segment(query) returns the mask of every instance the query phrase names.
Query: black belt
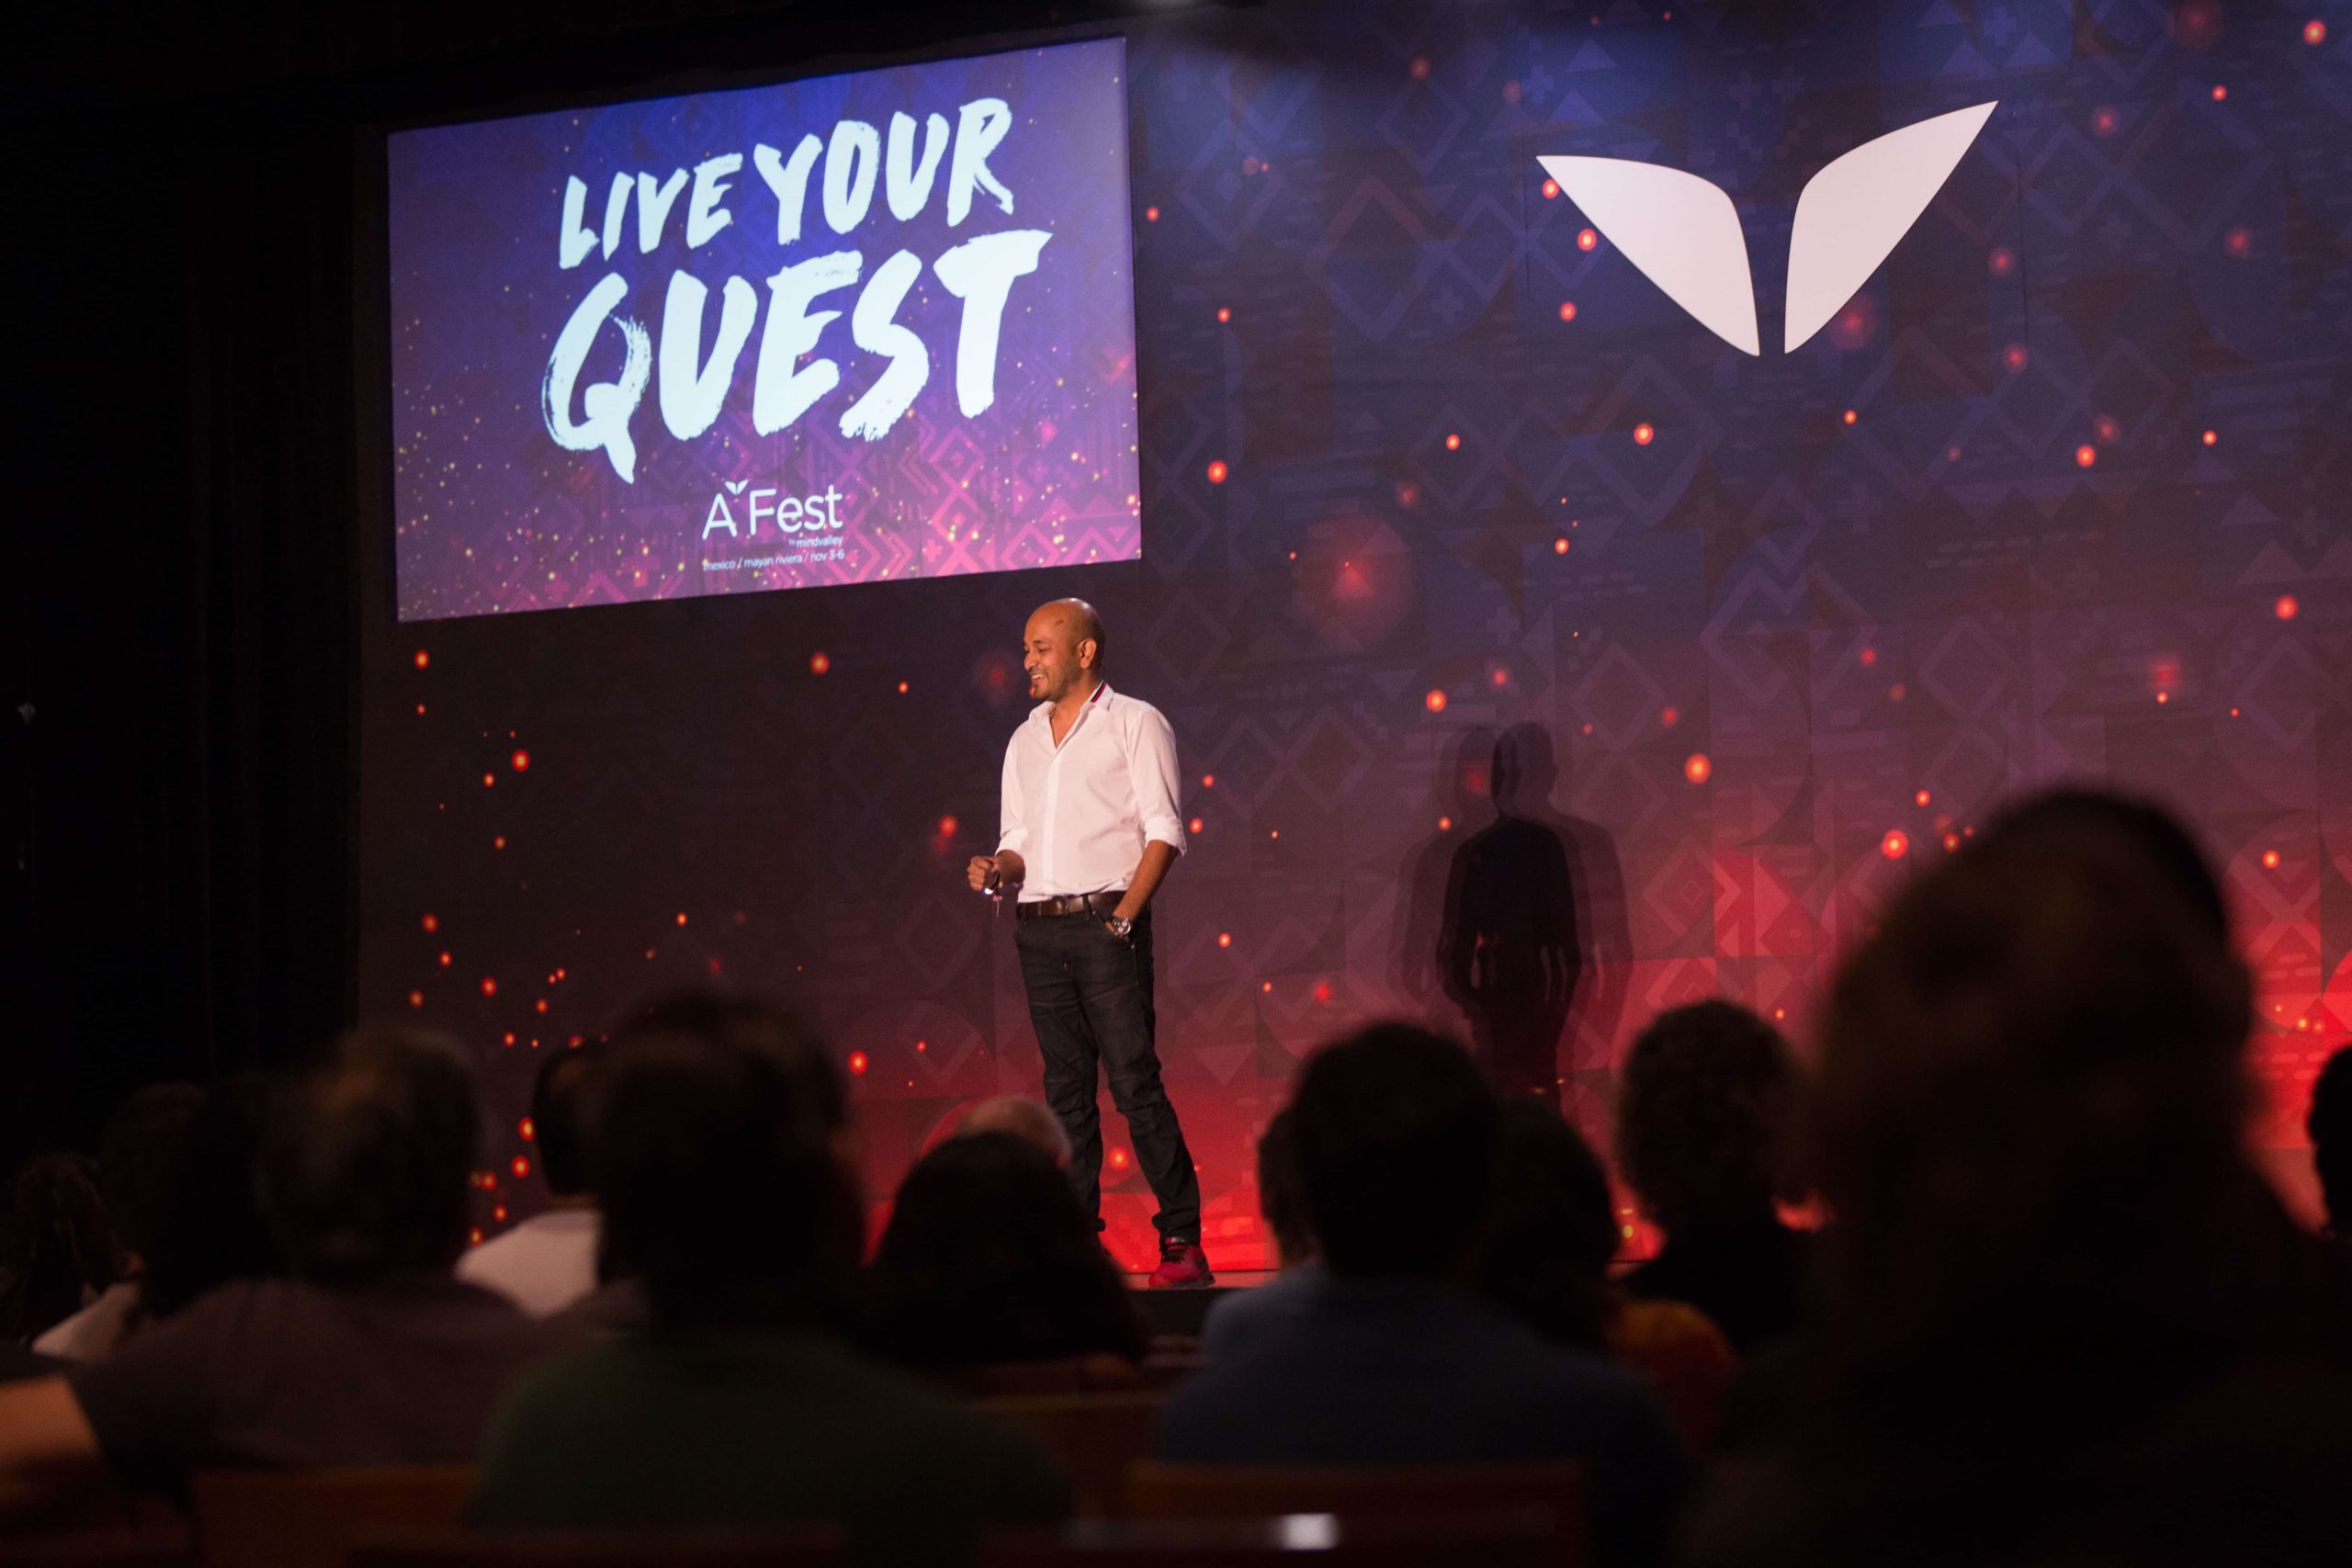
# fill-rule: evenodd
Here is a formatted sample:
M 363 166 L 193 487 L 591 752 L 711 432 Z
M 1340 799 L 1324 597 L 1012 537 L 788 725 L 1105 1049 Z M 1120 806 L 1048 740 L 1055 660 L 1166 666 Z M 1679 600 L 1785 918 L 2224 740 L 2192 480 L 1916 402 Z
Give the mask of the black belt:
M 1016 906 L 1016 918 L 1023 919 L 1057 916 L 1096 913 L 1107 916 L 1114 912 L 1125 890 L 1118 890 L 1080 896 L 1066 896 L 1038 900 L 1021 901 Z

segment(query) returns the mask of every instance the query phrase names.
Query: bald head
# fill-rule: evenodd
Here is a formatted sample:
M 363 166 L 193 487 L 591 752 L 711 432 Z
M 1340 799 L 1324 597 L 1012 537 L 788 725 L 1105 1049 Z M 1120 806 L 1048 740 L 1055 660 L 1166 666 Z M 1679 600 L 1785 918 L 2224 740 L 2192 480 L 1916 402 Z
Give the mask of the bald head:
M 1061 598 L 1041 605 L 1029 618 L 1023 631 L 1023 666 L 1030 678 L 1030 696 L 1050 702 L 1085 694 L 1100 679 L 1105 638 L 1102 619 L 1091 604 L 1077 598 Z

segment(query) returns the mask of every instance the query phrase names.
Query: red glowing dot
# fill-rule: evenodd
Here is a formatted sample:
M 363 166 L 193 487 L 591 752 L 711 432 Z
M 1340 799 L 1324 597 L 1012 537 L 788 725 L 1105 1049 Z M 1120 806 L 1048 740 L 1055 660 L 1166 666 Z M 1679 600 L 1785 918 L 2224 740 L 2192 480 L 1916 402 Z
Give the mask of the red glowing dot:
M 1425 694 L 1425 706 L 1430 714 L 1442 713 L 1447 705 L 1447 695 L 1442 690 L 1433 688 Z
M 469 1247 L 476 1247 L 481 1245 L 483 1238 L 483 1232 L 478 1228 L 469 1230 Z
M 415 668 L 421 670 L 428 668 L 430 663 L 429 652 L 425 649 L 420 648 L 413 656 L 413 661 Z
M 426 705 L 423 703 L 418 703 L 415 709 L 418 716 L 424 716 L 426 712 Z
M 518 773 L 527 771 L 530 765 L 531 760 L 527 750 L 518 749 L 512 755 L 510 760 L 512 768 Z
M 1231 320 L 1231 310 L 1227 307 L 1220 307 L 1216 312 L 1216 320 L 1221 323 L 1229 323 Z
M 1556 555 L 1564 555 L 1569 552 L 1571 543 L 1564 536 L 1556 537 L 1553 547 Z
M 1942 844 L 1947 852 L 1956 852 L 1961 846 L 1961 837 L 1955 833 L 1948 832 L 1943 836 Z
M 1215 773 L 1204 773 L 1201 777 L 1201 784 L 1204 788 L 1215 788 L 1216 781 Z
M 1269 835 L 1270 840 L 1279 840 L 1279 829 L 1270 829 Z
M 2086 443 L 2075 449 L 2075 458 L 2079 468 L 2087 468 L 2095 465 L 2098 456 L 2096 448 Z
M 2225 237 L 2225 248 L 2233 256 L 2243 258 L 2250 254 L 2252 246 L 2251 233 L 2244 228 L 2232 229 Z
M 688 916 L 686 912 L 681 911 L 675 915 L 675 922 L 678 926 L 684 927 L 688 922 Z
M 2225 101 L 2228 96 L 2228 90 L 2225 85 L 2217 84 L 2211 88 L 2211 95 L 2213 101 L 2218 102 Z
M 927 1054 L 927 1040 L 918 1039 L 915 1043 L 914 1049 L 919 1054 Z
M 504 835 L 499 835 L 494 838 L 493 842 L 494 849 L 503 851 L 506 846 L 507 840 Z
M 1844 411 L 1842 417 L 1844 423 L 1849 426 L 1857 424 L 1859 415 L 1856 410 L 1850 408 Z
M 2092 121 L 2095 131 L 2101 135 L 2110 134 L 2117 126 L 2117 115 L 2112 107 L 2103 106 L 2095 112 Z
M 1903 682 L 1896 682 L 1890 687 L 1888 694 L 1891 701 L 1900 703 L 1904 701 L 1907 694 L 1907 688 Z
M 812 673 L 821 675 L 829 671 L 831 665 L 830 657 L 824 651 L 817 651 L 810 656 L 809 668 Z
M 1931 795 L 1929 791 L 1924 788 L 1917 791 L 1915 795 L 1915 804 L 1921 807 L 1927 807 L 1931 802 Z
M 2030 361 L 2029 352 L 2023 345 L 2013 344 L 2006 347 L 2003 353 L 2003 362 L 2006 368 L 2013 373 L 2023 371 Z
M 2218 444 L 2218 433 L 2211 429 L 2208 429 L 2202 433 L 2202 443 L 2209 447 Z
M 495 978 L 491 976 L 485 976 L 481 982 L 480 987 L 482 995 L 486 997 L 495 996 L 498 987 Z
M 496 781 L 493 773 L 486 772 L 482 776 L 482 783 L 485 787 L 493 787 Z
M 1880 845 L 1880 853 L 1888 860 L 1899 860 L 1908 852 L 1909 841 L 1906 834 L 1900 829 L 1891 829 L 1883 837 Z
M 1558 307 L 1558 317 L 1564 322 L 1573 322 L 1578 315 L 1578 309 L 1574 301 L 1565 301 Z
M 2005 247 L 1997 247 L 1990 253 L 1988 265 L 1992 273 L 1998 276 L 2006 276 L 2013 270 L 2015 264 L 2014 254 Z
M 1462 443 L 1459 434 L 1450 433 L 1445 438 L 1444 445 L 1449 451 L 1458 451 Z
M 2306 22 L 2301 31 L 2302 39 L 2309 45 L 2317 46 L 2324 43 L 2328 35 L 2327 24 L 2323 20 L 2313 19 Z
M 2155 694 L 2155 699 L 2159 705 L 2168 705 L 2170 693 L 2160 691 Z
M 1194 816 L 1188 823 L 1188 830 L 1195 835 L 1203 831 L 1204 823 L 1202 818 Z
M 2293 620 L 2299 612 L 2299 603 L 2292 594 L 2280 596 L 2275 603 L 2273 608 L 2275 615 L 2281 621 Z
M 1206 477 L 1211 484 L 1222 484 L 1227 479 L 1229 472 L 1228 467 L 1223 459 L 1211 460 L 1206 468 Z
M 1873 647 L 1864 647 L 1859 654 L 1859 661 L 1865 669 L 1875 665 L 1878 656 L 1876 650 Z
M 847 1059 L 847 1066 L 853 1076 L 863 1076 L 866 1071 L 870 1063 L 867 1055 L 864 1051 L 852 1051 Z
M 493 1206 L 492 1218 L 495 1223 L 503 1224 L 506 1221 L 508 1213 L 507 1207 L 503 1203 Z
M 1541 188 L 1542 194 L 1545 199 L 1555 199 L 1560 195 L 1560 188 L 1556 180 L 1547 177 L 1543 183 Z
M 1678 708 L 1670 705 L 1662 709 L 1659 716 L 1662 727 L 1670 728 L 1678 725 L 1680 716 Z
M 1442 815 L 1438 819 L 1438 828 L 1441 832 L 1450 831 L 1453 825 L 1453 820 L 1449 815 Z
M 428 912 L 422 916 L 421 924 L 424 931 L 429 933 L 437 931 L 438 928 L 437 916 Z
M 1425 57 L 1416 57 L 1409 62 L 1409 73 L 1415 81 L 1426 80 L 1430 73 L 1430 62 Z
M 1328 981 L 1317 983 L 1312 991 L 1313 999 L 1318 1004 L 1329 1005 L 1332 995 L 1331 987 Z
M 1655 430 L 1651 424 L 1645 422 L 1637 424 L 1634 429 L 1633 437 L 1637 445 L 1647 446 L 1655 439 Z
M 897 692 L 900 694 L 906 694 L 910 689 L 909 682 L 901 681 L 897 683 Z
M 1145 217 L 1148 222 L 1157 222 L 1160 215 L 1159 207 L 1155 205 L 1146 207 Z
M 518 1124 L 518 1132 L 521 1138 L 526 1141 L 533 1141 L 536 1137 L 535 1122 L 531 1117 L 526 1116 L 521 1119 Z
M 513 1047 L 516 1043 L 516 1036 L 514 1032 L 510 1032 L 503 1034 L 503 1045 L 506 1047 Z
M 2100 416 L 2094 421 L 2094 433 L 2097 440 L 2104 444 L 2113 444 L 2120 437 L 2120 426 L 2113 418 L 2106 416 Z
M 952 815 L 944 815 L 939 820 L 937 827 L 938 833 L 943 838 L 952 837 L 957 829 L 957 818 Z
M 1589 227 L 1579 230 L 1577 238 L 1577 243 L 1579 249 L 1586 252 L 1593 251 L 1600 241 L 1596 231 Z
M 1493 685 L 1498 688 L 1505 686 L 1509 683 L 1510 675 L 1508 669 L 1498 668 L 1492 671 L 1490 679 Z
M 1261 981 L 1261 993 L 1271 993 L 1272 986 L 1271 981 Z
M 1221 949 L 1229 948 L 1232 944 L 1232 938 L 1230 932 L 1220 932 L 1217 938 L 1217 944 Z
M 528 1178 L 531 1168 L 530 1160 L 526 1156 L 518 1155 L 512 1159 L 510 1168 L 517 1179 Z
M 1712 774 L 1712 761 L 1705 752 L 1693 752 L 1685 761 L 1683 771 L 1688 781 L 1694 784 L 1705 783 Z
M 537 999 L 535 1003 L 535 1010 L 538 1013 L 544 1015 L 548 1011 L 548 1001 L 543 998 Z
M 1129 1156 L 1124 1148 L 1114 1147 L 1109 1153 L 1108 1163 L 1115 1169 L 1125 1169 L 1129 1163 Z
M 2266 851 L 2261 857 L 2262 864 L 2267 869 L 2277 869 L 2280 863 L 2281 857 L 2276 849 Z
M 408 1005 L 414 1009 L 421 1009 L 424 1003 L 424 998 L 421 990 L 413 989 L 408 995 Z
M 439 965 L 446 968 L 453 965 L 453 954 L 446 950 L 437 954 Z

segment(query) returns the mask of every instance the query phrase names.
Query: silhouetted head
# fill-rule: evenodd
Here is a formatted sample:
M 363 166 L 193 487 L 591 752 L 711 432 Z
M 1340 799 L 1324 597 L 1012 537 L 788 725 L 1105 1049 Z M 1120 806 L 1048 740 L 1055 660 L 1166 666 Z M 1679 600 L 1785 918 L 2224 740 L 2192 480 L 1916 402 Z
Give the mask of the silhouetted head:
M 1483 1078 L 1461 1046 L 1415 1025 L 1376 1024 L 1317 1052 L 1303 1073 L 1292 1105 L 1308 1223 L 1332 1273 L 1346 1276 L 1441 1276 L 1462 1267 L 1484 1213 L 1497 1140 L 1498 1105 Z
M 715 1005 L 656 1010 L 666 1024 L 638 1023 L 617 1036 L 590 1081 L 585 1127 L 589 1181 L 602 1206 L 604 1261 L 607 1277 L 640 1280 L 657 1321 L 669 1325 L 768 1323 L 821 1316 L 855 1262 L 858 1231 L 854 1197 L 835 1155 L 830 1120 L 842 1090 L 826 1056 L 775 1009 Z
M 1056 1359 L 1102 1350 L 1140 1359 L 1147 1339 L 1119 1278 L 1062 1171 L 1043 1152 L 1014 1134 L 998 1132 L 952 1138 L 924 1156 L 901 1184 L 874 1263 L 874 1278 L 891 1356 L 912 1365 L 962 1367 Z
M 2148 872 L 2167 883 L 2205 934 L 2220 944 L 2229 941 L 2229 918 L 2221 885 L 2190 833 L 2179 820 L 2150 800 L 2086 787 L 2063 787 L 2030 795 L 1997 812 L 1980 836 L 1986 840 L 2011 840 L 2022 843 L 2062 842 L 2085 832 L 2117 838 L 2129 846 Z
M 1906 888 L 1834 983 L 1815 1098 L 1814 1167 L 1837 1222 L 1828 1235 L 1849 1335 L 1919 1344 L 1972 1321 L 2047 1318 L 2061 1291 L 2073 1300 L 2138 1279 L 2179 1281 L 2209 1269 L 2223 1203 L 2243 1190 L 2241 1050 L 2250 1022 L 2250 976 L 2216 939 L 2211 903 L 2143 833 L 2086 822 L 2070 831 L 1996 831 L 1942 863 Z
M 2306 1124 L 2326 1212 L 2328 1227 L 2338 1235 L 2352 1235 L 2352 1046 L 2334 1053 L 2315 1080 Z
M 206 1103 L 205 1091 L 191 1083 L 164 1083 L 147 1086 L 132 1093 L 114 1113 L 102 1134 L 97 1167 L 100 1186 L 117 1235 L 133 1265 L 142 1269 L 153 1248 L 187 1141 Z
M 591 1042 L 553 1055 L 542 1062 L 535 1077 L 530 1109 L 539 1173 L 550 1194 L 559 1199 L 584 1196 L 588 1190 L 583 1127 L 589 1083 L 605 1047 Z
M 147 1319 L 167 1318 L 226 1280 L 283 1275 L 287 1265 L 262 1203 L 262 1172 L 266 1149 L 284 1087 L 272 1078 L 249 1071 L 216 1084 L 186 1139 L 141 1289 L 141 1311 Z
M 842 1151 L 850 1126 L 846 1091 L 840 1071 L 790 1010 L 763 997 L 699 989 L 672 993 L 644 1009 L 615 1034 L 616 1044 L 639 1034 L 684 1033 L 699 1038 L 728 1041 L 761 1053 L 794 1079 L 796 1107 Z
M 1552 737 L 1544 728 L 1532 722 L 1510 726 L 1497 741 L 1492 761 L 1492 793 L 1498 811 L 1509 816 L 1534 816 L 1545 808 L 1557 784 L 1558 771 Z
M 1619 1235 L 1607 1173 L 1583 1137 L 1549 1105 L 1515 1096 L 1502 1102 L 1498 1152 L 1487 1217 L 1478 1251 L 1477 1283 L 1480 1290 L 1554 1343 L 1595 1348 L 1601 1346 L 1609 1266 L 1617 1252 Z
M 1035 701 L 1057 702 L 1102 675 L 1106 638 L 1101 617 L 1091 604 L 1080 599 L 1067 598 L 1047 603 L 1031 615 L 1023 629 L 1023 668 L 1029 678 L 1029 696 Z
M 1634 1040 L 1620 1075 L 1617 1111 L 1617 1154 L 1626 1179 L 1652 1218 L 1670 1234 L 1694 1226 L 1744 1222 L 1770 1215 L 1783 1173 L 1798 1077 L 1787 1044 L 1778 1032 L 1750 1010 L 1725 1000 L 1713 999 L 1660 1013 Z
M 1279 1266 L 1291 1267 L 1314 1258 L 1317 1248 L 1307 1215 L 1294 1112 L 1286 1107 L 1271 1118 L 1257 1145 L 1257 1173 L 1261 1213 L 1275 1240 Z
M 480 1113 L 472 1068 L 453 1040 L 424 1031 L 380 1025 L 358 1028 L 337 1042 L 327 1060 L 302 1077 L 288 1113 L 273 1127 L 265 1163 L 264 1199 L 280 1246 L 295 1273 L 329 1284 L 359 1284 L 403 1270 L 444 1270 L 452 1265 L 468 1242 L 469 1185 L 480 1140 Z
M 1002 1132 L 1019 1137 L 1045 1154 L 1057 1168 L 1066 1167 L 1072 1154 L 1067 1132 L 1045 1102 L 1023 1096 L 1005 1095 L 986 1100 L 973 1107 L 957 1127 L 957 1136 Z

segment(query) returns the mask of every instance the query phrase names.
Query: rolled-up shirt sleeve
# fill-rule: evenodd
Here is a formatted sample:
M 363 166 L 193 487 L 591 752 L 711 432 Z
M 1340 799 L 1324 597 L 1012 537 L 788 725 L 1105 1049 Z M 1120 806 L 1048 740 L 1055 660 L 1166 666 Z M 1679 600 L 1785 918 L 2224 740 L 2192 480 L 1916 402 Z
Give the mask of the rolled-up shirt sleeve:
M 1128 760 L 1134 791 L 1145 840 L 1166 842 L 1182 854 L 1188 849 L 1184 827 L 1179 809 L 1178 760 L 1172 728 L 1166 717 L 1155 709 L 1147 708 L 1139 715 L 1128 745 Z
M 1008 744 L 1003 765 L 1001 791 L 1001 830 L 997 852 L 1026 854 L 1029 839 L 1029 828 L 1018 766 L 1020 733 L 1017 729 L 1013 739 Z

